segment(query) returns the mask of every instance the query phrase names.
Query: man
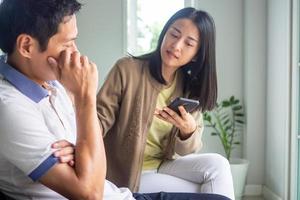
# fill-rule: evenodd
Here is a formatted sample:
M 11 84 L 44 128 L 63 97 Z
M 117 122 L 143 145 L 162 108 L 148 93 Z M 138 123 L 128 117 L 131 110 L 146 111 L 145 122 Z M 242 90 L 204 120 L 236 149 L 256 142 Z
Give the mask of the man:
M 77 30 L 75 13 L 80 9 L 81 5 L 76 0 L 3 0 L 0 9 L 0 47 L 7 55 L 7 59 L 2 58 L 0 68 L 0 128 L 0 188 L 5 194 L 16 199 L 102 199 L 103 195 L 109 196 L 113 199 L 129 199 L 133 196 L 127 189 L 120 190 L 105 180 L 106 170 L 106 162 L 103 142 L 99 134 L 100 128 L 97 120 L 96 107 L 96 92 L 98 80 L 96 65 L 90 62 L 87 57 L 80 55 L 75 44 L 75 40 L 77 36 Z M 58 159 L 53 155 L 52 143 L 63 139 L 67 140 L 76 144 L 75 164 L 74 168 L 65 163 L 58 163 Z M 72 104 L 63 88 L 68 90 L 73 97 L 75 114 L 73 111 Z
M 0 190 L 8 196 L 17 199 L 96 199 L 129 200 L 134 198 L 131 192 L 126 188 L 118 188 L 113 184 L 105 179 L 106 173 L 106 162 L 105 153 L 96 111 L 96 92 L 98 80 L 96 65 L 78 52 L 75 42 L 77 36 L 76 13 L 82 6 L 75 0 L 3 0 L 0 6 L 0 49 L 7 55 L 0 58 Z M 152 198 L 173 199 L 191 198 L 199 199 L 197 194 L 172 194 L 158 193 L 149 195 L 135 194 L 136 199 Z M 203 199 L 210 198 L 205 195 Z M 73 97 L 73 103 L 69 97 Z M 77 146 L 75 152 L 73 146 Z

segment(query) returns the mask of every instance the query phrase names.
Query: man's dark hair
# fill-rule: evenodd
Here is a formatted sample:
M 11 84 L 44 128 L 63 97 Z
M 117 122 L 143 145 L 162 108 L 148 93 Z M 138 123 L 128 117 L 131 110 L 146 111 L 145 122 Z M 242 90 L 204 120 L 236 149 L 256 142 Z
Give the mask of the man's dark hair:
M 81 9 L 81 4 L 74 0 L 3 0 L 0 6 L 0 48 L 4 53 L 11 54 L 14 50 L 16 42 L 17 37 L 21 34 L 27 34 L 31 36 L 36 39 L 39 43 L 41 52 L 47 49 L 48 42 L 51 37 L 57 33 L 59 25 L 64 19 L 64 17 L 73 15 Z

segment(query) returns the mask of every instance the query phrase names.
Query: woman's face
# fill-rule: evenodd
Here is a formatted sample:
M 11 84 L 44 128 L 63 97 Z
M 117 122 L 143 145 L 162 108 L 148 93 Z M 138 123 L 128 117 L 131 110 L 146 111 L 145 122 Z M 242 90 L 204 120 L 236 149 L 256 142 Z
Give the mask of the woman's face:
M 191 61 L 196 55 L 200 46 L 200 34 L 198 29 L 194 23 L 189 19 L 178 19 L 170 26 L 165 35 L 163 39 L 160 51 L 162 60 L 162 67 L 170 68 L 174 68 L 175 70 Z

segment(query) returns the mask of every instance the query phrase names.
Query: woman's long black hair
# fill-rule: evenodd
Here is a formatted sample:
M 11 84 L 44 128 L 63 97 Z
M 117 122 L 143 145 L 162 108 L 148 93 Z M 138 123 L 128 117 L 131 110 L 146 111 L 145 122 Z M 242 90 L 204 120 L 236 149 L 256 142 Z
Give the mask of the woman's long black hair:
M 192 20 L 199 30 L 200 36 L 200 46 L 194 60 L 181 67 L 180 69 L 184 75 L 184 94 L 188 94 L 189 98 L 195 99 L 200 101 L 199 109 L 203 110 L 202 112 L 213 109 L 216 104 L 217 98 L 217 79 L 216 70 L 215 47 L 215 27 L 213 19 L 208 13 L 191 7 L 187 7 L 176 12 L 166 23 L 160 35 L 156 49 L 152 52 L 139 56 L 132 56 L 135 58 L 143 60 L 148 60 L 151 74 L 157 81 L 163 84 L 167 84 L 162 75 L 162 68 L 161 70 L 162 63 L 160 51 L 163 39 L 168 29 L 176 20 L 185 18 Z

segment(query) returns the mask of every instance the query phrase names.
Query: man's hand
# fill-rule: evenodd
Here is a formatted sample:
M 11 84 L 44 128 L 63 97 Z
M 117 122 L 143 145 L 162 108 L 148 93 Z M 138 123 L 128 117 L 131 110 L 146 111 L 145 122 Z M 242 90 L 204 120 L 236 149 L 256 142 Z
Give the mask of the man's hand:
M 52 68 L 58 81 L 69 91 L 74 95 L 74 98 L 84 98 L 87 96 L 91 97 L 96 96 L 96 93 L 98 81 L 98 75 L 96 65 L 88 60 L 89 59 L 85 56 L 80 55 L 78 51 L 72 52 L 69 50 L 64 50 L 61 54 L 58 60 L 57 60 L 52 57 L 48 57 L 48 63 Z
M 51 147 L 55 150 L 54 155 L 54 156 L 58 158 L 61 163 L 67 163 L 72 167 L 73 167 L 75 163 L 74 158 L 75 152 L 75 148 L 74 144 L 71 143 L 66 140 L 61 140 L 54 143 L 53 143 Z

